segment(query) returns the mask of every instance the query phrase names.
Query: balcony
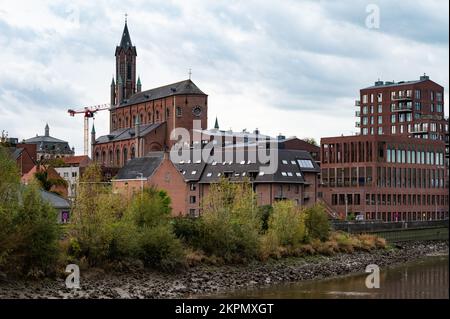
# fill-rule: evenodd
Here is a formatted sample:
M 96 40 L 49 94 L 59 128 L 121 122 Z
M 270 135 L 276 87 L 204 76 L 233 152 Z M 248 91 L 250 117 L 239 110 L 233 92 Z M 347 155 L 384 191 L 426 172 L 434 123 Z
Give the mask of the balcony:
M 361 126 L 360 122 L 355 122 L 355 127 L 360 128 Z
M 361 115 L 360 111 L 355 111 L 355 115 L 356 117 L 360 117 Z
M 427 129 L 426 129 L 420 128 L 422 129 L 414 129 L 409 133 L 416 135 L 428 134 L 429 133 Z
M 360 104 L 360 100 L 355 100 L 355 106 L 358 106 L 359 108 Z
M 402 112 L 409 113 L 407 112 L 412 112 L 413 109 L 412 106 L 400 106 L 402 107 L 397 106 L 391 111 L 394 112 L 400 113 Z
M 412 101 L 412 96 L 397 96 L 395 97 L 394 98 L 393 96 L 392 101 Z

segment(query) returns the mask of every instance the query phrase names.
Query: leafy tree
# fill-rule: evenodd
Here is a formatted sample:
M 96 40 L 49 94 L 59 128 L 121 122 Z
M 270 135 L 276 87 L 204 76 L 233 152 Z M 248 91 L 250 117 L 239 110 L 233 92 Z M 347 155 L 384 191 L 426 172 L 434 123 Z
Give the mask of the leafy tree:
M 272 238 L 276 238 L 280 246 L 287 246 L 294 247 L 305 241 L 307 233 L 306 234 L 305 219 L 305 215 L 298 206 L 297 206 L 291 201 L 281 201 L 274 204 L 273 208 L 273 212 L 269 220 L 269 224 L 268 233 Z
M 305 222 L 308 232 L 308 236 L 312 239 L 318 239 L 325 242 L 329 237 L 331 227 L 326 210 L 321 204 L 317 204 L 313 206 L 305 209 L 304 212 L 306 216 Z
M 318 146 L 318 144 L 316 140 L 313 138 L 307 137 L 302 140 L 312 145 L 317 146 Z
M 60 178 L 53 178 L 49 177 L 48 168 L 48 167 L 41 165 L 39 166 L 44 168 L 42 169 L 44 170 L 40 170 L 35 173 L 34 176 L 40 184 L 41 188 L 45 190 L 46 191 L 51 191 L 53 187 L 61 186 L 66 187 L 68 186 L 66 181 L 64 179 Z

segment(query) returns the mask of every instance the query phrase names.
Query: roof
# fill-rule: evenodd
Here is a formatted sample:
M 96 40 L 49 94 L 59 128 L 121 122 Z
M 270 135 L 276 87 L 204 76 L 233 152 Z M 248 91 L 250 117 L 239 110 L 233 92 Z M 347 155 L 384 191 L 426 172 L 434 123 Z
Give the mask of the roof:
M 269 164 L 262 164 L 256 161 L 258 157 L 250 152 L 246 152 L 243 159 L 236 161 L 216 162 L 211 159 L 206 163 L 198 161 L 198 162 L 189 161 L 188 163 L 183 162 L 173 163 L 183 176 L 186 181 L 198 181 L 201 183 L 210 183 L 217 182 L 226 175 L 232 181 L 240 181 L 247 177 L 252 177 L 252 180 L 257 183 L 304 183 L 303 173 L 308 172 L 318 173 L 320 170 L 318 166 L 307 151 L 297 150 L 284 150 L 278 149 L 278 162 L 277 171 L 273 174 L 260 174 L 260 166 L 266 166 Z M 310 167 L 301 167 L 300 160 L 307 161 Z
M 54 208 L 61 209 L 68 209 L 70 208 L 70 204 L 67 200 L 60 196 L 54 193 L 48 192 L 44 190 L 40 190 L 41 198 L 46 201 L 50 203 Z
M 67 143 L 69 142 L 65 141 L 49 136 L 38 136 L 28 139 L 25 140 L 25 143 L 29 144 L 31 143 L 35 144 L 43 142 L 46 143 Z
M 362 90 L 378 88 L 394 87 L 406 85 L 412 85 L 425 82 L 428 81 L 435 83 L 434 81 L 430 80 L 428 76 L 421 76 L 419 80 L 405 81 L 393 82 L 395 81 L 385 81 L 387 82 L 379 81 L 375 82 L 375 85 L 364 88 Z
M 84 164 L 82 165 L 86 164 L 86 165 L 90 162 L 90 158 L 86 155 L 83 155 L 79 156 L 72 156 L 60 158 L 64 161 L 65 164 L 73 164 L 71 165 L 77 164 L 79 165 Z
M 147 178 L 151 176 L 164 159 L 164 152 L 151 152 L 147 156 L 139 158 L 135 158 L 130 160 L 121 168 L 116 176 L 115 180 L 134 179 L 141 178 L 141 173 L 143 174 L 142 178 Z
M 96 144 L 108 143 L 115 141 L 127 140 L 131 138 L 135 138 L 135 133 L 136 133 L 134 128 L 123 128 L 111 132 L 110 134 L 102 136 L 96 139 Z M 144 136 L 156 129 L 164 123 L 145 124 L 141 124 L 139 129 L 140 136 Z
M 182 81 L 155 88 L 137 93 L 132 96 L 118 107 L 151 101 L 156 99 L 160 99 L 165 97 L 177 95 L 183 95 L 187 94 L 194 95 L 207 95 L 199 89 L 190 79 Z
M 125 23 L 124 30 L 122 34 L 121 42 L 120 43 L 120 47 L 127 49 L 127 48 L 132 47 L 132 44 L 130 35 L 128 29 L 126 21 Z
M 5 148 L 7 149 L 10 154 L 10 155 L 13 160 L 17 160 L 20 157 L 24 150 L 24 148 L 10 147 Z

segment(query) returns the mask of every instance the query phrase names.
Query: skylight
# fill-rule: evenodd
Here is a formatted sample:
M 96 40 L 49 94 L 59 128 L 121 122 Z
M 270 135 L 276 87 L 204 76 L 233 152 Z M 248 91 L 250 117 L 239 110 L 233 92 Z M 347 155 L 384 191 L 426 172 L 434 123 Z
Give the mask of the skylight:
M 293 175 L 293 173 L 291 172 L 287 172 L 287 175 L 290 177 L 294 176 Z
M 305 168 L 314 168 L 314 166 L 311 160 L 299 160 L 297 161 L 300 167 Z
M 284 164 L 288 164 L 288 161 L 286 160 L 282 160 L 283 165 Z
M 281 176 L 287 176 L 287 173 L 285 172 L 280 173 L 283 175 Z
M 194 175 L 198 172 L 194 170 L 194 171 L 191 172 L 192 175 Z
M 210 173 L 207 173 L 207 177 L 211 177 L 212 175 L 211 171 Z

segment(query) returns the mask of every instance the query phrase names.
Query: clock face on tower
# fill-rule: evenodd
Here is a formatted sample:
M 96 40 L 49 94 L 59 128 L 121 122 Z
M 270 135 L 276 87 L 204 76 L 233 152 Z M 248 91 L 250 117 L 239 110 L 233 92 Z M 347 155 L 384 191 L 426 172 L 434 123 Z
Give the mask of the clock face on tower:
M 202 108 L 199 106 L 195 106 L 194 108 L 193 106 L 192 112 L 195 116 L 199 117 L 202 113 Z

